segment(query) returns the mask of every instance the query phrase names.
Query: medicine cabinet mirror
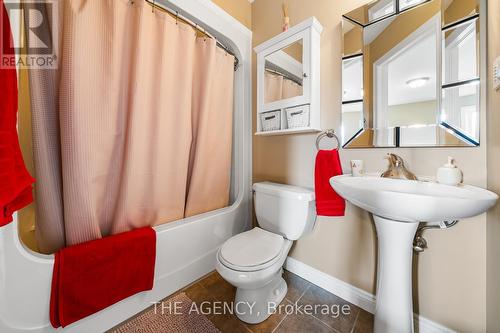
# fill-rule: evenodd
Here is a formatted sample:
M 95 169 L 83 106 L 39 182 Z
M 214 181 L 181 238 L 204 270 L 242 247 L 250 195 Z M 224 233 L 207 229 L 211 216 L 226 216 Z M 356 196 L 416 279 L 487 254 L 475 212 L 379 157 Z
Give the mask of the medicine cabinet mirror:
M 345 148 L 395 147 L 470 147 L 479 145 L 481 86 L 481 64 L 484 60 L 481 44 L 481 11 L 484 1 L 474 0 L 377 0 L 343 15 L 342 86 L 342 140 Z
M 323 27 L 316 19 L 312 17 L 256 47 L 257 61 L 257 135 L 275 135 L 305 132 L 314 132 L 320 130 L 319 94 L 320 74 L 319 68 L 320 54 L 320 35 Z

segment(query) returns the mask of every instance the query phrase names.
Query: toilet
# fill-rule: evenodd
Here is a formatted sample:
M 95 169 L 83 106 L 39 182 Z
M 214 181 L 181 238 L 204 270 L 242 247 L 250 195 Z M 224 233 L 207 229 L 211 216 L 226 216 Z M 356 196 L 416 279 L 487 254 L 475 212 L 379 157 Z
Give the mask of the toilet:
M 314 192 L 308 189 L 287 185 L 267 182 L 253 184 L 255 212 L 259 226 L 230 238 L 220 248 L 217 254 L 216 269 L 223 278 L 237 288 L 234 306 L 234 311 L 238 318 L 247 323 L 254 324 L 259 323 L 267 319 L 282 301 L 287 293 L 287 285 L 282 276 L 283 266 L 293 242 L 312 230 L 316 221 L 315 200 Z

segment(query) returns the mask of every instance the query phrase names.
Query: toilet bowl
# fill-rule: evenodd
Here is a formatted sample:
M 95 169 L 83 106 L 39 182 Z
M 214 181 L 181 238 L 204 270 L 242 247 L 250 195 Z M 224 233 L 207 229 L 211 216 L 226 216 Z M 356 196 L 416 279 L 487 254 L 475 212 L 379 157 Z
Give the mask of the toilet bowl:
M 251 230 L 237 235 L 228 240 L 222 245 L 217 254 L 216 269 L 223 278 L 237 288 L 234 305 L 235 313 L 242 321 L 252 324 L 260 323 L 268 318 L 284 298 L 287 292 L 287 285 L 282 276 L 283 266 L 293 242 L 313 229 L 316 218 L 314 192 L 308 189 L 287 185 L 265 182 L 253 184 L 254 194 L 255 210 L 259 226 Z

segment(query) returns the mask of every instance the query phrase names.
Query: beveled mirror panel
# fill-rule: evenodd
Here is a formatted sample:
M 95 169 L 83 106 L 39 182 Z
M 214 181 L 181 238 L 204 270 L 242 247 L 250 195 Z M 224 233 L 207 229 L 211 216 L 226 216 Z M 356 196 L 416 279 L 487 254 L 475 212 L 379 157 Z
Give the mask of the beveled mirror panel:
M 342 56 L 345 57 L 362 54 L 363 50 L 363 29 L 360 25 L 350 22 L 352 21 L 345 20 L 342 28 L 343 30 L 343 52 Z
M 264 103 L 270 103 L 286 99 L 303 95 L 303 75 L 304 71 L 303 64 L 303 41 L 299 40 L 288 46 L 265 57 Z
M 393 147 L 479 146 L 480 92 L 480 30 L 479 5 L 478 1 L 414 0 L 379 0 L 359 8 L 345 15 L 343 20 L 342 103 L 342 140 L 345 148 Z M 362 43 L 361 53 L 356 51 L 356 36 L 361 29 Z M 453 20 L 448 25 L 446 20 Z
M 442 19 L 445 26 L 462 20 L 480 13 L 480 0 L 442 0 Z
M 392 15 L 396 13 L 397 5 L 396 0 L 381 0 L 377 1 L 373 1 L 366 5 L 360 7 L 344 15 L 344 16 L 357 23 L 363 26 L 367 25 L 371 23 Z

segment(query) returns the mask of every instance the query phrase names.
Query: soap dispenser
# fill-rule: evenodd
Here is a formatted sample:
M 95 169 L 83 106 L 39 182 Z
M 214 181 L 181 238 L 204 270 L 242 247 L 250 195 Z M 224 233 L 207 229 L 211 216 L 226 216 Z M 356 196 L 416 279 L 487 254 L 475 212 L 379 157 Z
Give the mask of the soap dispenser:
M 462 183 L 463 177 L 462 171 L 455 165 L 453 157 L 448 156 L 448 163 L 438 169 L 437 176 L 437 182 L 441 184 L 456 186 L 461 183 Z

